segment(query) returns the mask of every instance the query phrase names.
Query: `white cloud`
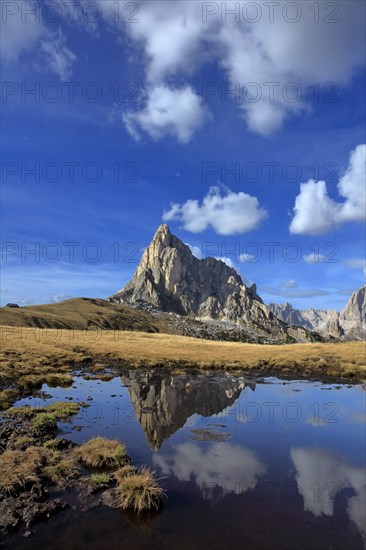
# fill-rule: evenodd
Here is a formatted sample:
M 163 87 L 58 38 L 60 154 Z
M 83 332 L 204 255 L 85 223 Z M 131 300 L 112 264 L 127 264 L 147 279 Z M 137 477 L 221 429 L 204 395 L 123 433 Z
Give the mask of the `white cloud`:
M 362 536 L 366 541 L 366 531 L 364 519 L 366 514 L 365 489 L 365 477 L 364 468 L 347 464 L 334 455 L 322 449 L 300 448 L 292 448 L 291 455 L 296 471 L 296 478 L 299 490 L 304 500 L 304 509 L 318 517 L 322 515 L 334 516 L 334 503 L 337 496 L 343 489 L 352 489 L 352 495 L 347 497 L 347 512 L 350 519 L 354 522 Z M 314 493 L 314 486 L 319 489 L 318 493 Z
M 57 74 L 61 80 L 65 81 L 71 78 L 72 74 L 72 68 L 73 64 L 76 60 L 76 57 L 66 45 L 66 39 L 60 28 L 57 34 L 52 35 L 46 40 L 41 40 L 41 53 L 45 58 L 51 70 Z
M 220 489 L 222 496 L 229 492 L 240 494 L 254 487 L 259 477 L 266 472 L 266 468 L 253 451 L 242 447 L 226 443 L 215 443 L 205 448 L 193 443 L 184 443 L 177 446 L 171 455 L 153 455 L 154 465 L 160 468 L 163 475 L 175 475 L 179 481 L 189 481 L 193 479 L 204 495 L 213 485 Z
M 338 216 L 339 209 L 339 205 L 328 196 L 325 181 L 318 181 L 310 180 L 306 183 L 301 184 L 300 189 L 300 194 L 296 197 L 294 210 L 295 215 L 290 224 L 290 233 L 295 234 L 301 234 L 316 235 L 328 232 L 335 227 L 335 221 Z
M 328 196 L 326 182 L 310 180 L 306 183 L 302 183 L 300 187 L 300 194 L 296 197 L 294 210 L 295 215 L 290 224 L 290 233 L 297 234 L 317 235 L 329 232 L 344 222 L 366 220 L 366 187 L 365 174 L 366 144 L 358 145 L 351 153 L 348 169 L 337 185 L 339 193 L 346 201 L 338 203 Z
M 315 264 L 322 263 L 325 261 L 326 257 L 323 255 L 319 253 L 318 254 L 314 253 L 311 253 L 307 255 L 304 255 L 304 260 L 307 264 L 311 265 Z
M 208 193 L 204 198 L 201 206 L 198 200 L 188 200 L 183 204 L 172 204 L 170 210 L 163 212 L 163 221 L 177 220 L 182 222 L 185 230 L 195 233 L 202 232 L 211 226 L 218 234 L 225 235 L 230 235 L 247 232 L 257 228 L 262 220 L 267 217 L 267 213 L 259 204 L 257 198 L 243 192 L 235 193 L 226 188 L 226 195 L 221 195 L 221 191 L 219 187 L 215 186 L 210 188 Z
M 204 28 L 202 24 L 201 9 L 201 3 L 179 0 L 173 4 L 162 1 L 153 1 L 139 2 L 138 24 L 128 26 L 127 31 L 134 40 L 143 45 L 146 58 L 146 69 L 147 79 L 151 82 L 161 82 L 164 78 L 175 74 L 179 71 L 190 72 L 192 67 L 197 65 L 197 58 L 204 33 Z
M 297 9 L 301 11 L 299 19 L 296 23 L 286 20 L 294 14 L 286 8 L 287 0 L 276 2 L 274 8 L 274 23 L 269 18 L 270 7 L 258 2 L 260 17 L 255 23 L 246 21 L 243 15 L 248 1 L 232 2 L 227 8 L 225 3 L 212 3 L 217 13 L 204 19 L 202 12 L 204 3 L 190 0 L 177 0 L 173 3 L 157 0 L 153 1 L 139 1 L 137 15 L 138 23 L 125 24 L 121 22 L 116 23 L 121 32 L 128 35 L 139 54 L 143 51 L 147 86 L 165 85 L 174 78 L 187 79 L 200 70 L 206 62 L 214 63 L 223 70 L 224 75 L 217 84 L 233 88 L 237 82 L 242 88 L 251 81 L 258 84 L 259 96 L 254 102 L 252 94 L 241 93 L 237 103 L 250 130 L 267 135 L 279 129 L 289 114 L 297 114 L 307 108 L 308 97 L 304 97 L 311 86 L 318 82 L 320 86 L 326 83 L 346 84 L 351 78 L 356 68 L 363 65 L 364 22 L 365 4 L 356 0 L 338 1 L 336 6 L 339 11 L 332 17 L 337 19 L 337 24 L 327 21 L 332 14 L 325 12 L 320 15 L 318 22 L 314 22 L 314 11 L 301 3 L 296 3 Z M 110 18 L 111 26 L 116 4 L 115 0 L 99 0 L 105 16 Z M 292 101 L 294 90 L 289 83 L 295 83 L 302 95 L 298 101 Z M 238 12 L 239 21 L 232 15 L 225 16 L 225 10 L 235 8 Z M 274 94 L 270 93 L 268 82 L 273 86 Z M 121 14 L 125 2 L 120 1 Z
M 149 90 L 147 100 L 144 108 L 136 113 L 130 112 L 124 113 L 123 120 L 128 131 L 133 138 L 138 140 L 140 137 L 140 130 L 147 132 L 153 139 L 158 140 L 165 136 L 175 136 L 180 143 L 187 143 L 191 138 L 194 132 L 201 127 L 208 114 L 207 110 L 203 105 L 201 99 L 189 85 L 179 89 L 170 88 L 166 86 L 157 86 Z
M 341 196 L 346 198 L 346 201 L 341 205 L 340 222 L 349 221 L 364 221 L 366 217 L 366 144 L 358 146 L 352 151 L 348 168 L 346 172 L 339 182 L 338 189 Z

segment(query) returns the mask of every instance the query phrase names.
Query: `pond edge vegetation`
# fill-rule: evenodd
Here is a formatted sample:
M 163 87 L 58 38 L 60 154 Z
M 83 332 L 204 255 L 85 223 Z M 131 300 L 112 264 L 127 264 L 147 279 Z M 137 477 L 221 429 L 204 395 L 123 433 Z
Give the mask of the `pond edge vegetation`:
M 154 473 L 145 467 L 135 468 L 124 444 L 117 440 L 98 436 L 90 439 L 81 445 L 76 445 L 69 441 L 57 437 L 57 421 L 66 422 L 83 407 L 85 403 L 56 402 L 44 407 L 14 407 L 2 414 L 0 458 L 0 532 L 8 536 L 12 530 L 22 527 L 28 529 L 36 520 L 40 510 L 47 509 L 47 504 L 57 511 L 68 505 L 62 502 L 62 498 L 52 501 L 52 494 L 55 490 L 60 494 L 70 488 L 82 489 L 90 494 L 99 493 L 107 505 L 138 514 L 161 509 L 166 495 Z M 53 507 L 52 502 L 58 505 Z

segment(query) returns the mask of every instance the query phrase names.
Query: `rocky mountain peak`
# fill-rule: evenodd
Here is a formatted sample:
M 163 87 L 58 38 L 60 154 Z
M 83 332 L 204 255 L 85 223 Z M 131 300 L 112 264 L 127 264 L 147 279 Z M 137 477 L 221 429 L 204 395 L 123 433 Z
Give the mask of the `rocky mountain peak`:
M 151 244 L 156 243 L 160 243 L 165 246 L 168 246 L 171 242 L 173 238 L 173 236 L 167 224 L 161 224 L 158 228 L 152 240 Z
M 188 316 L 205 321 L 219 321 L 243 326 L 251 334 L 257 335 L 269 341 L 292 341 L 297 338 L 294 333 L 299 333 L 299 338 L 308 339 L 307 331 L 287 327 L 276 318 L 257 294 L 256 286 L 247 287 L 238 272 L 223 261 L 210 257 L 201 260 L 195 257 L 188 246 L 170 232 L 169 226 L 161 224 L 156 232 L 150 244 L 144 252 L 133 278 L 125 287 L 109 299 L 114 302 L 124 303 L 139 307 L 153 307 L 159 310 Z

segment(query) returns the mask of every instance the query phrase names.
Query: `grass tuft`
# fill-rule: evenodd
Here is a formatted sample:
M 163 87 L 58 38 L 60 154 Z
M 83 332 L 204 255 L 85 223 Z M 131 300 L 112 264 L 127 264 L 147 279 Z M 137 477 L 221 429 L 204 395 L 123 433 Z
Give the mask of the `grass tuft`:
M 115 480 L 116 480 L 118 484 L 122 479 L 128 476 L 133 475 L 137 473 L 137 468 L 131 465 L 125 465 L 120 468 L 115 472 L 114 473 Z
M 102 473 L 94 473 L 91 475 L 91 479 L 94 484 L 98 487 L 100 488 L 104 488 L 108 487 L 111 483 L 113 479 L 112 475 L 108 473 L 104 472 L 100 472 Z
M 32 427 L 36 430 L 42 432 L 49 432 L 55 430 L 57 427 L 57 418 L 55 414 L 45 412 L 41 412 L 34 417 L 32 421 Z
M 117 486 L 116 490 L 118 497 L 118 506 L 123 509 L 132 510 L 138 513 L 151 510 L 158 510 L 162 503 L 165 496 L 164 490 L 159 486 L 158 482 L 151 471 L 146 468 L 142 468 L 133 473 L 117 471 L 115 475 L 117 482 Z
M 125 446 L 117 440 L 112 440 L 101 437 L 96 437 L 91 439 L 76 450 L 77 455 L 85 466 L 93 468 L 110 468 L 112 469 L 130 463 L 130 459 Z
M 56 415 L 58 420 L 65 419 L 73 415 L 77 414 L 82 404 L 78 403 L 62 402 L 55 402 L 45 407 L 45 411 L 46 410 Z

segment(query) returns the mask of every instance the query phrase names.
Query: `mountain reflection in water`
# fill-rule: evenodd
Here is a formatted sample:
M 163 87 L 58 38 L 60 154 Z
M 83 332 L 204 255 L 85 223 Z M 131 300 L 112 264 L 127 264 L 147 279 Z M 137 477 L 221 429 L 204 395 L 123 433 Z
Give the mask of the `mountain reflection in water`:
M 206 417 L 218 414 L 231 405 L 238 399 L 242 391 L 248 386 L 253 392 L 255 388 L 255 382 L 246 382 L 244 378 L 225 375 L 208 377 L 203 374 L 188 375 L 190 374 L 176 375 L 132 370 L 121 376 L 122 382 L 127 386 L 136 417 L 144 431 L 151 449 L 155 451 L 159 450 L 163 441 L 174 433 L 186 423 L 187 419 L 196 413 Z
M 62 426 L 63 436 L 79 444 L 99 435 L 118 439 L 125 443 L 135 465 L 146 465 L 155 471 L 168 497 L 160 513 L 140 518 L 103 506 L 84 511 L 71 509 L 49 519 L 46 525 L 32 525 L 33 535 L 27 541 L 27 548 L 89 548 L 97 550 L 105 547 L 106 536 L 110 547 L 169 550 L 175 547 L 189 550 L 218 549 L 246 546 L 254 550 L 296 550 L 330 548 L 334 550 L 364 550 L 366 541 L 365 519 L 365 386 L 301 380 L 293 381 L 270 377 L 255 380 L 234 372 L 212 371 L 202 372 L 153 369 L 127 369 L 110 381 L 88 380 L 76 375 L 71 388 L 42 387 L 46 401 L 65 400 L 84 401 L 90 405 Z M 24 537 L 15 534 L 11 540 L 11 548 L 24 548 Z M 45 403 L 41 398 L 23 398 L 17 405 Z M 57 541 L 54 546 L 49 544 L 50 539 Z

